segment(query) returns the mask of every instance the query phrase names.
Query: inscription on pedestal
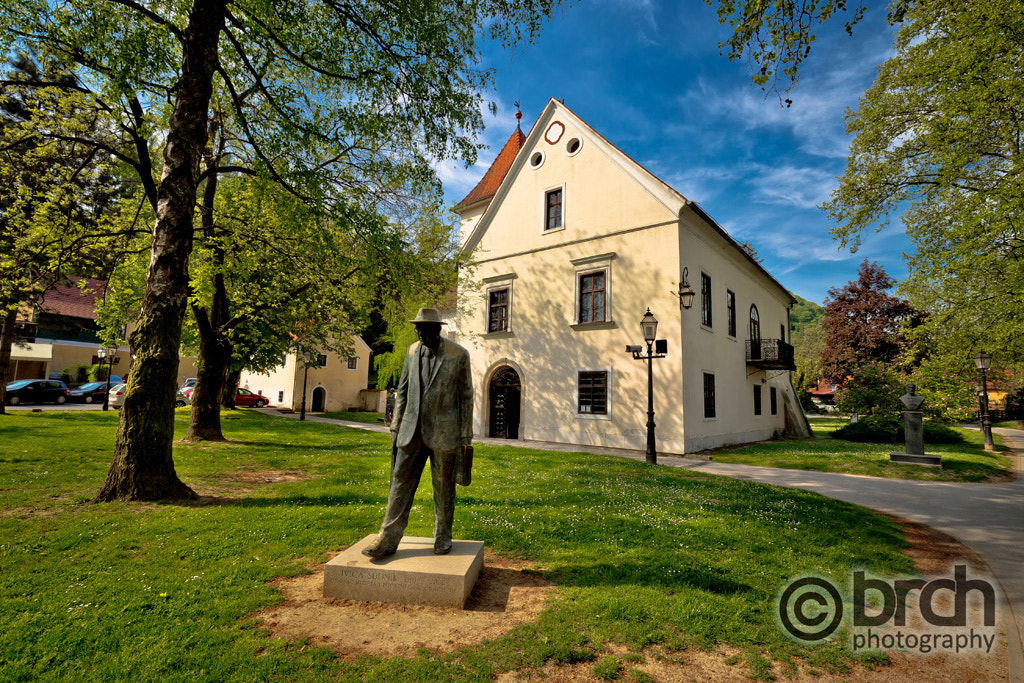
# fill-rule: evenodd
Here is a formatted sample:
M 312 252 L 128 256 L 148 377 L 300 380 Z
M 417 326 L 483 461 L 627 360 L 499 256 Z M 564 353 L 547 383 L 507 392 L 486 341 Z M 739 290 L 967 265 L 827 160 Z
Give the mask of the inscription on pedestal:
M 455 540 L 450 554 L 438 556 L 433 554 L 433 539 L 418 537 L 404 537 L 397 552 L 390 557 L 372 561 L 360 552 L 375 539 L 375 535 L 369 535 L 343 552 L 326 564 L 324 575 L 324 597 L 334 598 L 454 607 L 463 608 L 482 567 L 484 542 Z

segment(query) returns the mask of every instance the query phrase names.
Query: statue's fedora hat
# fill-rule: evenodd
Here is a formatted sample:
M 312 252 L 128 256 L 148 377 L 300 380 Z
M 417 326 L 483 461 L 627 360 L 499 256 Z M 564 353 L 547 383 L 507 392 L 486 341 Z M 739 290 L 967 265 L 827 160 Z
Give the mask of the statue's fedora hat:
M 415 319 L 408 321 L 414 323 L 428 323 L 445 324 L 438 312 L 435 308 L 420 308 Z

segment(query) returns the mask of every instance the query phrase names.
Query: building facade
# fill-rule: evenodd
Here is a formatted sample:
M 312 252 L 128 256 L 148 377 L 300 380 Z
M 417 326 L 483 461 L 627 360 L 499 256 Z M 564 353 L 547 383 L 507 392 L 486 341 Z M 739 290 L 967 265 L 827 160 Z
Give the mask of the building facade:
M 305 386 L 306 410 L 310 412 L 345 411 L 355 408 L 378 410 L 377 396 L 373 397 L 372 405 L 368 405 L 365 394 L 368 384 L 371 349 L 361 337 L 352 334 L 352 354 L 346 357 L 331 351 L 320 355 L 307 370 L 302 357 L 293 351 L 288 353 L 281 364 L 268 373 L 243 372 L 240 377 L 240 386 L 266 397 L 271 406 L 301 411 L 303 391 Z
M 666 357 L 653 360 L 653 393 L 658 451 L 687 453 L 730 444 L 762 440 L 783 434 L 810 434 L 791 383 L 792 349 L 789 345 L 788 310 L 795 298 L 700 208 L 647 171 L 556 100 L 550 100 L 528 135 L 516 130 L 476 188 L 459 205 L 462 251 L 473 255 L 472 281 L 460 283 L 459 341 L 470 351 L 476 391 L 475 432 L 480 435 L 634 449 L 646 447 L 648 367 L 625 350 L 627 345 L 644 345 L 639 322 L 649 308 L 659 322 L 657 337 L 666 348 Z M 696 294 L 692 307 L 684 310 L 678 292 L 685 282 Z

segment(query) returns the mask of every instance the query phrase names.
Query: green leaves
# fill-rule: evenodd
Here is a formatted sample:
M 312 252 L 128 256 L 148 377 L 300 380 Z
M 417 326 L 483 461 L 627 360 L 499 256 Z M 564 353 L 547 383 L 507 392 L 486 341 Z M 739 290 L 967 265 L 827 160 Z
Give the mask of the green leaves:
M 885 229 L 892 217 L 898 215 L 916 250 L 908 258 L 909 278 L 901 287 L 915 305 L 932 313 L 926 327 L 941 353 L 964 353 L 983 338 L 1009 360 L 1024 358 L 1024 264 L 1024 239 L 1018 219 L 1024 210 L 1024 160 L 1021 156 L 1021 123 L 1024 119 L 1024 63 L 1020 46 L 1024 41 L 1024 18 L 1016 2 L 970 0 L 966 2 L 920 2 L 904 9 L 902 27 L 895 41 L 896 55 L 881 66 L 876 83 L 866 92 L 857 109 L 847 113 L 847 130 L 855 135 L 841 184 L 824 207 L 830 216 L 833 237 L 855 250 L 864 231 Z

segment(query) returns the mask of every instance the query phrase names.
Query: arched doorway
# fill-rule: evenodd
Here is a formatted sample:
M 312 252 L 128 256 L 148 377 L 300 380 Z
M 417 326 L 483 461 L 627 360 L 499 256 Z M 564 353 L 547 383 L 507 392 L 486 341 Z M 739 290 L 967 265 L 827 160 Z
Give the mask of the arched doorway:
M 312 393 L 312 401 L 311 412 L 324 412 L 325 408 L 326 390 L 322 387 L 315 387 Z
M 518 439 L 520 422 L 521 384 L 520 378 L 516 370 L 509 366 L 503 366 L 494 373 L 489 385 L 489 436 L 495 438 Z

